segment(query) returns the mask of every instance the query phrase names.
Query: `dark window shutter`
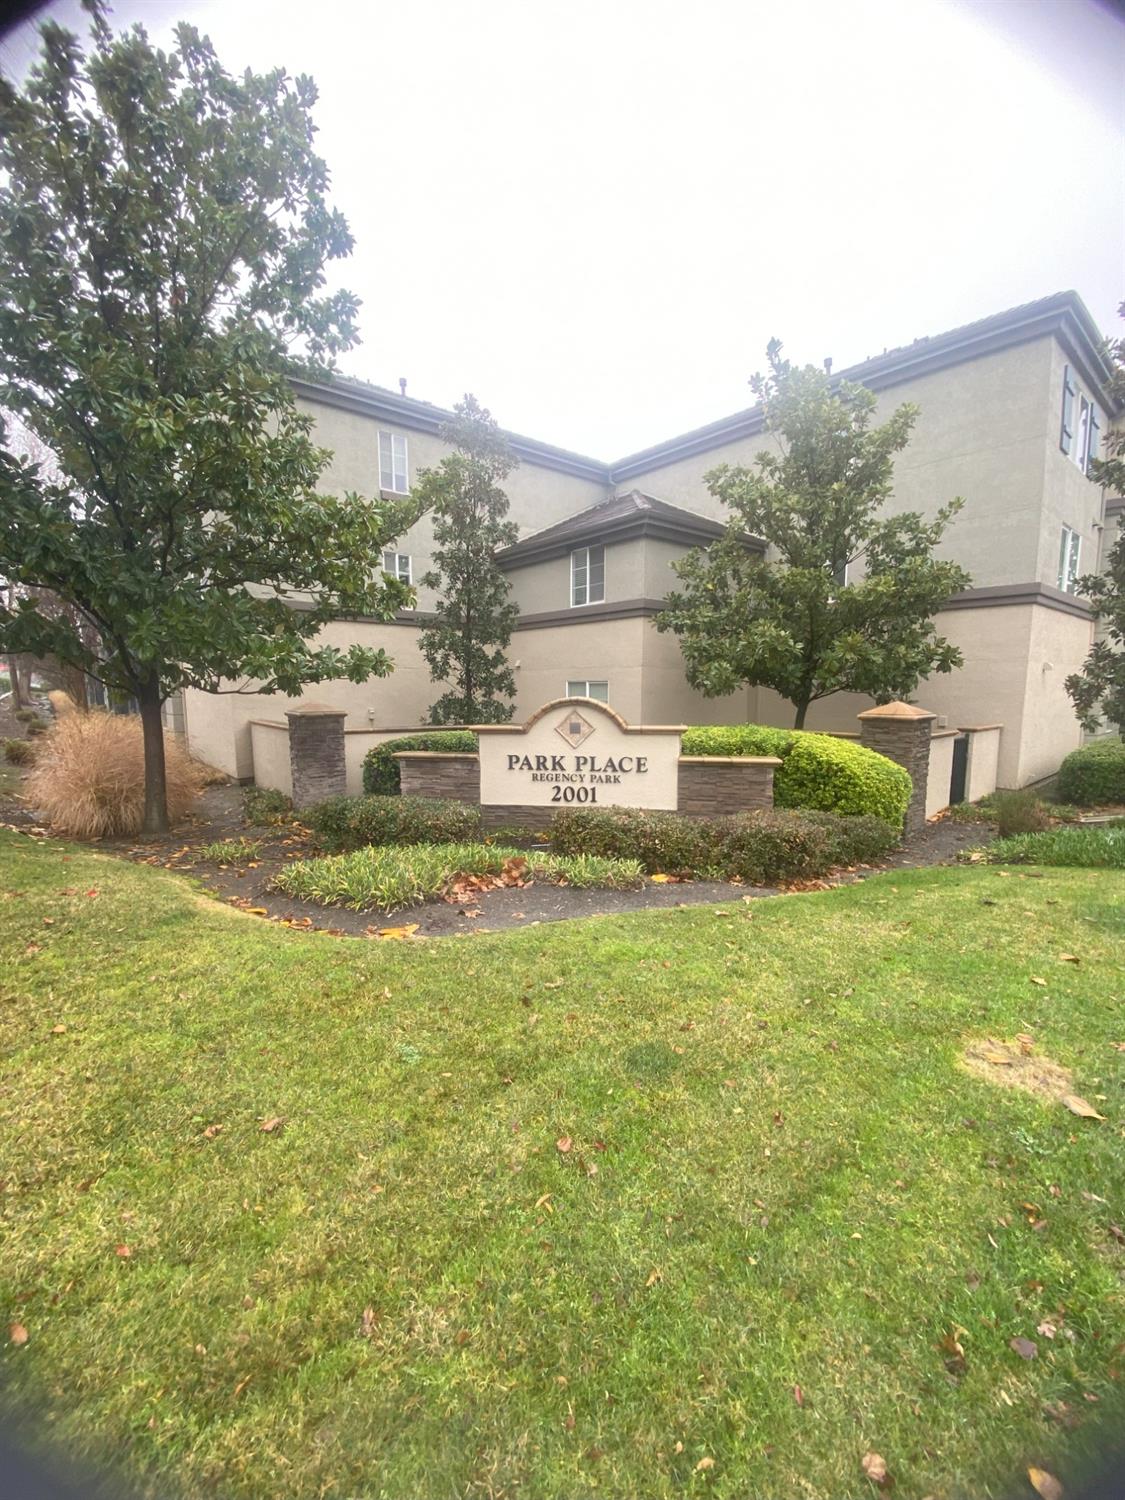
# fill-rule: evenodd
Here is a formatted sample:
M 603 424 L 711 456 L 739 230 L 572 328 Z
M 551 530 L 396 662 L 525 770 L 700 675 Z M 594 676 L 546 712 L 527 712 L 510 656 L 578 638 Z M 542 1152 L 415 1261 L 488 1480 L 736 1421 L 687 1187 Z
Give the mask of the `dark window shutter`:
M 1070 368 L 1068 364 L 1064 369 L 1063 393 L 1060 438 L 1060 447 L 1064 454 L 1069 454 L 1071 450 L 1073 431 L 1073 414 L 1075 391 L 1075 387 L 1071 378 Z
M 1098 452 L 1100 429 L 1097 413 L 1097 408 L 1091 405 L 1088 442 L 1086 460 L 1086 469 L 1088 473 L 1090 462 L 1098 457 Z

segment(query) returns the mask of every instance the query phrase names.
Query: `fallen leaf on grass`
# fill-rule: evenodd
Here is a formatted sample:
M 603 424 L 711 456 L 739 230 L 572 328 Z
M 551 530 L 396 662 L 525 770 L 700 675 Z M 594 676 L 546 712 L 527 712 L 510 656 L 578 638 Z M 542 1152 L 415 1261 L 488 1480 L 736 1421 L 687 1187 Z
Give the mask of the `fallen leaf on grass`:
M 1104 1116 L 1099 1113 L 1083 1097 L 1073 1094 L 1062 1095 L 1061 1103 L 1072 1113 L 1079 1117 L 1100 1120 L 1105 1120 Z
M 708 1456 L 704 1456 L 695 1466 L 695 1472 L 701 1472 L 709 1470 L 715 1466 L 715 1458 Z
M 1033 1487 L 1043 1500 L 1063 1500 L 1064 1491 L 1060 1482 L 1052 1474 L 1031 1465 L 1027 1471 L 1029 1480 Z
M 1081 962 L 1079 956 L 1069 953 L 1059 953 L 1059 961 L 1077 965 Z
M 939 1341 L 939 1346 L 945 1357 L 944 1361 L 946 1368 L 951 1374 L 958 1375 L 963 1374 L 966 1369 L 966 1360 L 963 1346 L 958 1337 L 959 1329 L 952 1329 Z
M 568 1136 L 562 1136 L 556 1142 L 556 1148 L 560 1153 L 565 1154 L 571 1151 L 573 1144 L 572 1138 Z
M 245 907 L 247 914 L 262 916 L 268 916 L 268 910 L 264 907 Z
M 66 1032 L 67 1028 L 65 1024 L 60 1023 L 52 1027 L 52 1034 L 60 1035 Z
M 796 1404 L 799 1408 L 803 1408 L 804 1402 L 804 1398 L 803 1391 L 800 1385 L 796 1384 L 792 1389 L 793 1397 Z
M 29 1335 L 27 1328 L 19 1322 L 13 1322 L 9 1327 L 9 1337 L 11 1342 L 19 1347 L 28 1343 Z
M 648 1289 L 664 1279 L 662 1273 L 658 1268 L 653 1268 L 645 1282 L 645 1288 Z
M 1009 1347 L 1024 1360 L 1031 1360 L 1037 1358 L 1038 1352 L 1036 1343 L 1025 1337 L 1017 1336 L 1009 1340 Z
M 880 1488 L 889 1488 L 893 1482 L 887 1468 L 884 1458 L 876 1452 L 870 1451 L 864 1455 L 861 1461 L 863 1471 L 868 1479 Z
M 285 1122 L 285 1117 L 271 1117 L 261 1122 L 259 1128 L 261 1133 L 275 1133 L 279 1131 Z
M 1030 976 L 1030 982 L 1039 986 L 1046 986 L 1047 982 L 1044 978 L 1036 976 Z
M 377 929 L 376 936 L 381 939 L 402 940 L 411 938 L 420 928 L 420 923 L 413 923 L 400 926 Z
M 119 1258 L 130 1258 L 132 1253 L 131 1248 L 125 1244 L 117 1244 L 115 1252 Z
M 667 873 L 660 872 L 652 874 L 648 877 L 649 883 L 661 884 L 664 883 L 680 883 L 680 877 Z

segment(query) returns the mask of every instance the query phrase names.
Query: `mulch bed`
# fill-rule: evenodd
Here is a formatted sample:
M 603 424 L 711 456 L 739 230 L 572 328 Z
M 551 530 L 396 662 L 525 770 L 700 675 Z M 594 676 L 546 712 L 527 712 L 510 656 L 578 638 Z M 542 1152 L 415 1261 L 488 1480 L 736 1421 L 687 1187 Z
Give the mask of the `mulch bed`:
M 434 901 L 392 913 L 373 911 L 356 912 L 295 900 L 267 889 L 280 866 L 316 853 L 311 835 L 298 825 L 248 827 L 242 817 L 242 789 L 234 785 L 208 788 L 200 798 L 196 814 L 164 838 L 148 840 L 100 840 L 90 846 L 110 854 L 189 875 L 220 901 L 282 925 L 340 935 L 375 937 L 381 929 L 413 926 L 418 936 L 440 936 L 518 928 L 539 923 L 648 909 L 752 900 L 777 894 L 777 889 L 716 881 L 647 883 L 640 890 L 582 890 L 537 883 L 474 893 L 471 903 L 460 904 Z M 814 887 L 866 878 L 882 869 L 903 869 L 953 863 L 961 850 L 990 842 L 993 833 L 988 825 L 965 825 L 941 818 L 910 839 L 880 866 L 845 872 L 831 882 L 812 882 Z M 225 867 L 194 861 L 193 850 L 209 842 L 238 838 L 261 841 L 260 857 L 246 865 Z M 11 802 L 0 808 L 0 821 L 31 827 L 34 821 L 26 808 Z

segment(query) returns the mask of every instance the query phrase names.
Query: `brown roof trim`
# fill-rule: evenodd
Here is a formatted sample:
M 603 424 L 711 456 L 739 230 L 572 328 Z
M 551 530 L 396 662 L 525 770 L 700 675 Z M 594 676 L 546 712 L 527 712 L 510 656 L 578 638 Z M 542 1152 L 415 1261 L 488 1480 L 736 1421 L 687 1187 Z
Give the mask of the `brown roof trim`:
M 1057 336 L 1086 383 L 1110 414 L 1118 409 L 1106 386 L 1112 372 L 1102 351 L 1102 336 L 1077 292 L 1068 291 L 1005 311 L 940 335 L 927 337 L 845 369 L 835 377 L 877 391 L 932 372 L 1049 335 Z M 761 404 L 617 460 L 610 468 L 614 483 L 630 479 L 652 470 L 762 432 L 765 424 Z
M 496 553 L 498 565 L 505 571 L 567 555 L 592 541 L 608 544 L 643 538 L 659 539 L 692 546 L 721 539 L 726 533 L 726 526 L 703 517 L 695 521 L 685 521 L 639 512 L 616 520 L 606 521 L 593 518 L 587 523 L 568 531 L 562 536 L 545 537 L 541 540 L 532 535 Z M 753 551 L 765 551 L 765 543 L 756 538 L 747 537 L 746 544 Z
M 381 420 L 395 426 L 436 434 L 453 418 L 454 412 L 342 377 L 328 383 L 293 378 L 290 383 L 298 397 Z M 507 432 L 506 436 L 511 447 L 520 459 L 533 465 L 567 473 L 609 486 L 609 466 L 603 462 L 530 438 Z
M 1039 582 L 1023 583 L 972 588 L 955 595 L 942 606 L 942 612 L 949 610 L 1036 605 L 1056 610 L 1089 620 L 1093 612 L 1086 600 Z
M 656 614 L 665 607 L 665 599 L 636 598 L 629 600 L 573 607 L 521 615 L 514 628 L 518 631 L 585 624 L 633 618 L 645 618 Z

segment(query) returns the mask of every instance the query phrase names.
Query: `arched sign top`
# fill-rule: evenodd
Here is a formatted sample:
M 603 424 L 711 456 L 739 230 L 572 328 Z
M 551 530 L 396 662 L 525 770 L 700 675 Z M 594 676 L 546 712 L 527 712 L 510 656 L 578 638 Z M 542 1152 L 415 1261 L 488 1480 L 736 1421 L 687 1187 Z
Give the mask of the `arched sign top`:
M 480 735 L 523 735 L 542 718 L 559 708 L 568 708 L 576 704 L 584 713 L 591 709 L 612 719 L 623 735 L 651 735 L 656 732 L 665 735 L 680 735 L 688 724 L 628 724 L 609 703 L 602 703 L 600 697 L 552 697 L 549 703 L 545 703 L 521 724 L 474 724 L 474 731 Z
M 540 708 L 523 724 L 478 726 L 482 804 L 514 807 L 590 805 L 674 809 L 678 804 L 678 767 L 682 726 L 631 726 L 607 704 L 588 697 L 554 699 Z

